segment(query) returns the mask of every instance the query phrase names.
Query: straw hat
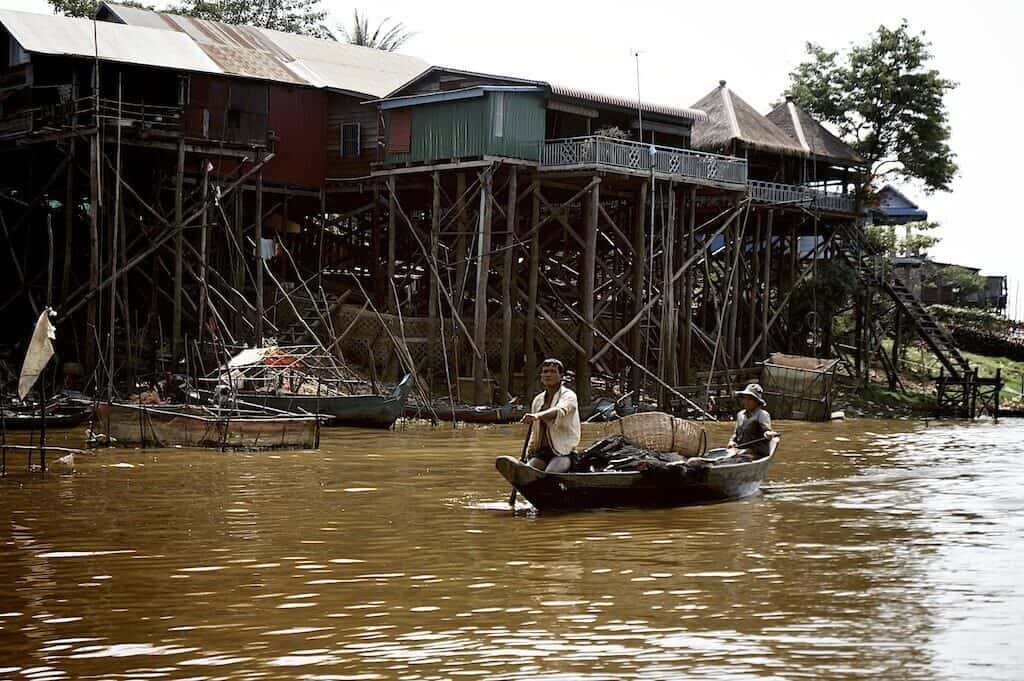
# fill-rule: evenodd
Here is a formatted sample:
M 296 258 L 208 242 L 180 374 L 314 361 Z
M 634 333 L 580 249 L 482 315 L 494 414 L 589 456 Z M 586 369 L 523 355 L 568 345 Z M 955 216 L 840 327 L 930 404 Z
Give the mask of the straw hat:
M 763 389 L 758 383 L 752 383 L 747 385 L 745 389 L 740 391 L 737 391 L 733 394 L 738 397 L 748 396 L 753 398 L 758 401 L 761 406 L 765 406 L 766 403 L 763 397 Z

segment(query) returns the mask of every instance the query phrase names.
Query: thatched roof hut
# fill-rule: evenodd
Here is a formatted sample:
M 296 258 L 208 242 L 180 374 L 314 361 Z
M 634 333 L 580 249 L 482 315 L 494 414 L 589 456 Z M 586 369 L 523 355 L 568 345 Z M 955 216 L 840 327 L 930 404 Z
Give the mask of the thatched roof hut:
M 791 96 L 787 96 L 786 100 L 765 117 L 783 131 L 808 154 L 820 160 L 842 166 L 854 166 L 863 165 L 864 161 L 854 150 L 828 130 L 795 102 Z
M 753 150 L 798 157 L 807 157 L 809 153 L 785 132 L 727 87 L 726 81 L 722 80 L 717 87 L 694 104 L 692 108 L 705 111 L 708 120 L 695 123 L 692 134 L 692 146 L 696 149 L 720 153 L 740 153 L 744 148 Z

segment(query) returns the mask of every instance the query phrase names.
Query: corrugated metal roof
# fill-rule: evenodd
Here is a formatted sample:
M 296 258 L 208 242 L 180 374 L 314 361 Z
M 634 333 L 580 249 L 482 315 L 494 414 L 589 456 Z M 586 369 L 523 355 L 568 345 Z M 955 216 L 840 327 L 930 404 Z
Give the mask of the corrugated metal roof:
M 557 96 L 585 101 L 632 110 L 637 110 L 638 102 L 633 99 L 615 96 L 550 83 L 549 87 L 552 94 Z M 643 112 L 687 119 L 696 122 L 707 120 L 707 115 L 702 111 L 698 109 L 679 107 L 654 103 L 641 100 L 639 107 Z
M 427 69 L 427 63 L 415 57 L 268 29 L 233 25 L 108 3 L 102 3 L 103 7 L 116 19 L 130 25 L 164 29 L 186 34 L 228 74 L 332 89 L 370 97 L 380 97 Z
M 97 56 L 102 60 L 145 65 L 193 72 L 222 73 L 222 69 L 188 36 L 139 26 L 125 26 L 86 19 L 0 10 L 0 22 L 25 51 L 40 54 L 77 56 L 91 58 Z

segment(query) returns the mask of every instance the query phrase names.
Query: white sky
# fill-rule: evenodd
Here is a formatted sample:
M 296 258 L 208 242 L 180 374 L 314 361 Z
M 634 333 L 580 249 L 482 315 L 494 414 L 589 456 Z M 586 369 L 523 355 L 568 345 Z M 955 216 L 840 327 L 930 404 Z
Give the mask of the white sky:
M 324 0 L 335 20 L 348 20 L 353 6 L 367 11 L 372 19 L 394 17 L 418 33 L 403 50 L 433 64 L 542 79 L 620 95 L 636 96 L 633 50 L 641 50 L 641 89 L 644 99 L 688 107 L 724 78 L 737 93 L 764 113 L 787 85 L 789 70 L 802 60 L 807 40 L 835 49 L 862 40 L 881 23 L 894 26 L 905 16 L 914 30 L 925 30 L 933 43 L 934 63 L 943 75 L 960 83 L 948 97 L 952 142 L 961 169 L 951 192 L 928 196 L 914 186 L 900 188 L 943 225 L 937 233 L 943 240 L 931 253 L 937 259 L 982 268 L 983 273 L 1009 275 L 1010 313 L 1024 318 L 1024 279 L 1024 235 L 1016 205 L 1024 156 L 1024 139 L 1017 130 L 1024 105 L 1020 75 L 1024 64 L 1024 2 L 982 0 L 975 3 L 863 0 L 853 3 L 806 2 L 612 2 L 601 0 L 586 2 L 521 0 L 517 2 L 380 0 L 353 5 L 343 0 Z M 5 8 L 42 12 L 49 11 L 44 0 L 0 0 Z

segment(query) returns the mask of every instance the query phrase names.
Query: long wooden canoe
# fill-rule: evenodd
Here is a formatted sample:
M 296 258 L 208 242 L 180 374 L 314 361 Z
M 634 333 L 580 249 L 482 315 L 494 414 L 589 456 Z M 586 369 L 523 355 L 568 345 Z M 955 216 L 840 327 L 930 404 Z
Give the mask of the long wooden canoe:
M 62 428 L 69 428 L 83 423 L 88 420 L 92 412 L 91 408 L 68 405 L 47 407 L 45 415 L 45 422 L 47 429 Z M 4 422 L 4 426 L 9 430 L 40 430 L 43 421 L 37 409 L 0 409 L 0 417 Z
M 455 421 L 459 422 L 481 424 L 499 424 L 510 423 L 518 420 L 526 413 L 524 409 L 510 403 L 499 406 L 434 404 L 429 407 L 416 405 L 406 405 L 404 415 L 409 418 L 434 419 L 449 422 Z
M 681 465 L 655 470 L 556 474 L 543 472 L 508 456 L 497 457 L 496 469 L 521 494 L 539 510 L 569 510 L 593 508 L 632 507 L 666 507 L 713 503 L 745 498 L 758 493 L 779 443 L 774 439 L 768 456 L 751 462 L 730 464 L 725 461 L 697 467 Z
M 309 449 L 318 447 L 319 431 L 318 416 L 301 416 L 257 415 L 220 412 L 214 409 L 197 405 L 141 405 L 129 403 L 102 402 L 97 404 L 91 428 L 93 436 L 106 435 L 108 443 L 126 446 L 157 447 L 181 446 L 186 447 L 253 450 L 272 449 Z

